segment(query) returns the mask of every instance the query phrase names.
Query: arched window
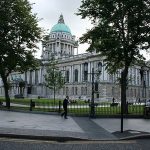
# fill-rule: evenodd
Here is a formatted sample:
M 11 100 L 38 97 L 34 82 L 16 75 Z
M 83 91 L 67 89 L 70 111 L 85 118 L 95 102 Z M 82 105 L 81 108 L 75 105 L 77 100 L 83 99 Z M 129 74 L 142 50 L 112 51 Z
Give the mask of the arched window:
M 78 70 L 76 68 L 74 74 L 75 72 L 75 82 L 78 82 Z

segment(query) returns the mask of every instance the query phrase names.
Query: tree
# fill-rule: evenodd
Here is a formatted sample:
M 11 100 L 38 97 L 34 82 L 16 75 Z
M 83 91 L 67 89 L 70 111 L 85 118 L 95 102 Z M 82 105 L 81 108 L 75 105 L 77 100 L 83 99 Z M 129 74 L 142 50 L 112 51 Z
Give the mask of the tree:
M 1 0 L 0 3 L 0 75 L 3 81 L 4 85 L 5 93 L 6 105 L 9 109 L 10 107 L 10 100 L 8 92 L 8 80 L 7 82 L 8 77 L 12 71 L 18 71 L 23 72 L 30 68 L 35 68 L 38 64 L 38 62 L 36 58 L 34 58 L 33 54 L 36 50 L 37 47 L 36 44 L 40 38 L 41 32 L 41 28 L 38 27 L 38 19 L 36 16 L 36 14 L 32 14 L 31 11 L 32 10 L 31 5 L 27 0 Z
M 48 86 L 48 88 L 53 90 L 54 94 L 54 105 L 55 103 L 55 94 L 57 90 L 61 89 L 64 85 L 64 77 L 62 75 L 61 70 L 60 72 L 57 66 L 57 61 L 56 61 L 53 59 L 51 59 L 47 65 L 46 70 L 46 74 L 44 75 L 45 81 L 45 83 L 44 83 L 47 88 Z
M 127 78 L 128 76 L 128 68 L 132 65 L 140 61 L 144 61 L 145 60 L 142 54 L 140 54 L 140 51 L 143 50 L 145 51 L 149 49 L 150 40 L 149 36 L 150 36 L 150 0 L 82 0 L 82 3 L 78 11 L 77 15 L 81 15 L 83 19 L 87 17 L 92 21 L 93 28 L 87 31 L 80 39 L 80 43 L 88 42 L 90 45 L 87 51 L 95 51 L 101 54 L 99 56 L 104 56 L 108 71 L 111 73 L 115 73 L 118 69 L 122 69 L 121 76 L 121 95 L 122 109 L 125 113 L 126 99 Z

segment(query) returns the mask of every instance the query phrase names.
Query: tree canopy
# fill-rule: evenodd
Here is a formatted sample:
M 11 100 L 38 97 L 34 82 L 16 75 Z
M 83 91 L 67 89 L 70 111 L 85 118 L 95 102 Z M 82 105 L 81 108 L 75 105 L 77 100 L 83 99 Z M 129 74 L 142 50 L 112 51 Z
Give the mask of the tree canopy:
M 1 0 L 0 3 L 0 74 L 2 78 L 4 85 L 5 91 L 5 95 L 9 100 L 7 82 L 7 78 L 12 71 L 20 71 L 22 72 L 30 68 L 33 68 L 37 66 L 37 60 L 33 55 L 36 50 L 34 50 L 38 47 L 36 45 L 39 40 L 41 37 L 41 29 L 38 25 L 38 19 L 36 15 L 37 14 L 32 14 L 32 5 L 27 1 L 29 0 Z
M 35 53 L 36 43 L 40 38 L 41 29 L 38 26 L 38 20 L 36 16 L 36 15 L 31 12 L 32 8 L 28 1 L 26 0 L 11 0 L 5 1 L 7 0 L 1 0 L 0 3 L 0 55 L 0 67 L 5 73 L 7 69 L 8 74 L 9 73 L 13 70 L 20 69 L 18 70 L 23 70 L 27 69 L 33 65 L 34 67 L 35 63 L 35 59 L 33 55 L 34 51 Z
M 90 46 L 87 51 L 92 51 L 96 50 L 98 52 L 103 56 L 105 56 L 105 60 L 108 66 L 107 66 L 110 71 L 115 71 L 119 68 L 123 68 L 124 66 L 128 66 L 136 61 L 144 59 L 140 52 L 142 50 L 149 50 L 150 38 L 149 39 L 150 31 L 150 0 L 82 0 L 82 4 L 78 10 L 77 14 L 82 16 L 82 18 L 89 18 L 94 26 L 92 29 L 87 31 L 80 39 L 81 42 L 89 42 Z
M 55 88 L 56 90 L 62 88 L 64 84 L 64 79 L 62 75 L 61 70 L 60 72 L 57 66 L 57 61 L 55 60 L 50 60 L 46 67 L 46 74 L 44 76 L 46 83 L 45 81 L 45 85 L 50 89 L 54 89 Z
M 45 81 L 45 83 L 44 83 L 47 88 L 48 86 L 48 88 L 53 90 L 54 92 L 54 103 L 55 101 L 55 92 L 60 89 L 64 86 L 64 78 L 61 72 L 57 66 L 57 61 L 55 59 L 51 59 L 47 65 L 46 68 L 46 74 L 44 75 Z

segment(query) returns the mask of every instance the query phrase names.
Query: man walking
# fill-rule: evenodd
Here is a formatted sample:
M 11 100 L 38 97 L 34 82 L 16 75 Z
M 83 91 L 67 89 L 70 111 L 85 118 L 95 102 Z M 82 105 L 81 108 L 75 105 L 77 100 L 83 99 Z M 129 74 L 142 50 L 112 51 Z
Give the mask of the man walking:
M 63 107 L 64 111 L 61 115 L 63 118 L 63 115 L 65 119 L 69 119 L 67 117 L 67 108 L 69 101 L 69 97 L 67 95 L 66 97 L 63 101 Z

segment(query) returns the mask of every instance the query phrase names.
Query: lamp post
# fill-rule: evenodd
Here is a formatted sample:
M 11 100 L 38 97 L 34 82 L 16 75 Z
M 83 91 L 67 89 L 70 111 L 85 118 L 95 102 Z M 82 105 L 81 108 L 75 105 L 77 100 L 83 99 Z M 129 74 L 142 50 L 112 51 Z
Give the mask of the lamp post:
M 146 87 L 145 74 L 146 69 L 143 68 L 145 67 L 141 67 L 140 72 L 141 77 L 142 91 L 142 98 L 144 99 L 145 97 L 145 104 L 146 102 Z
M 90 104 L 91 108 L 90 113 L 90 117 L 93 118 L 95 117 L 95 107 L 94 98 L 95 88 L 94 75 L 98 75 L 98 77 L 101 73 L 102 69 L 102 63 L 100 63 L 98 64 L 98 68 L 97 72 L 94 72 L 94 68 L 92 68 L 92 74 L 91 72 L 92 76 L 92 89 L 91 102 L 91 106 Z
M 92 91 L 91 104 L 91 110 L 90 115 L 93 119 L 95 116 L 95 110 L 94 97 L 94 68 L 92 68 Z

